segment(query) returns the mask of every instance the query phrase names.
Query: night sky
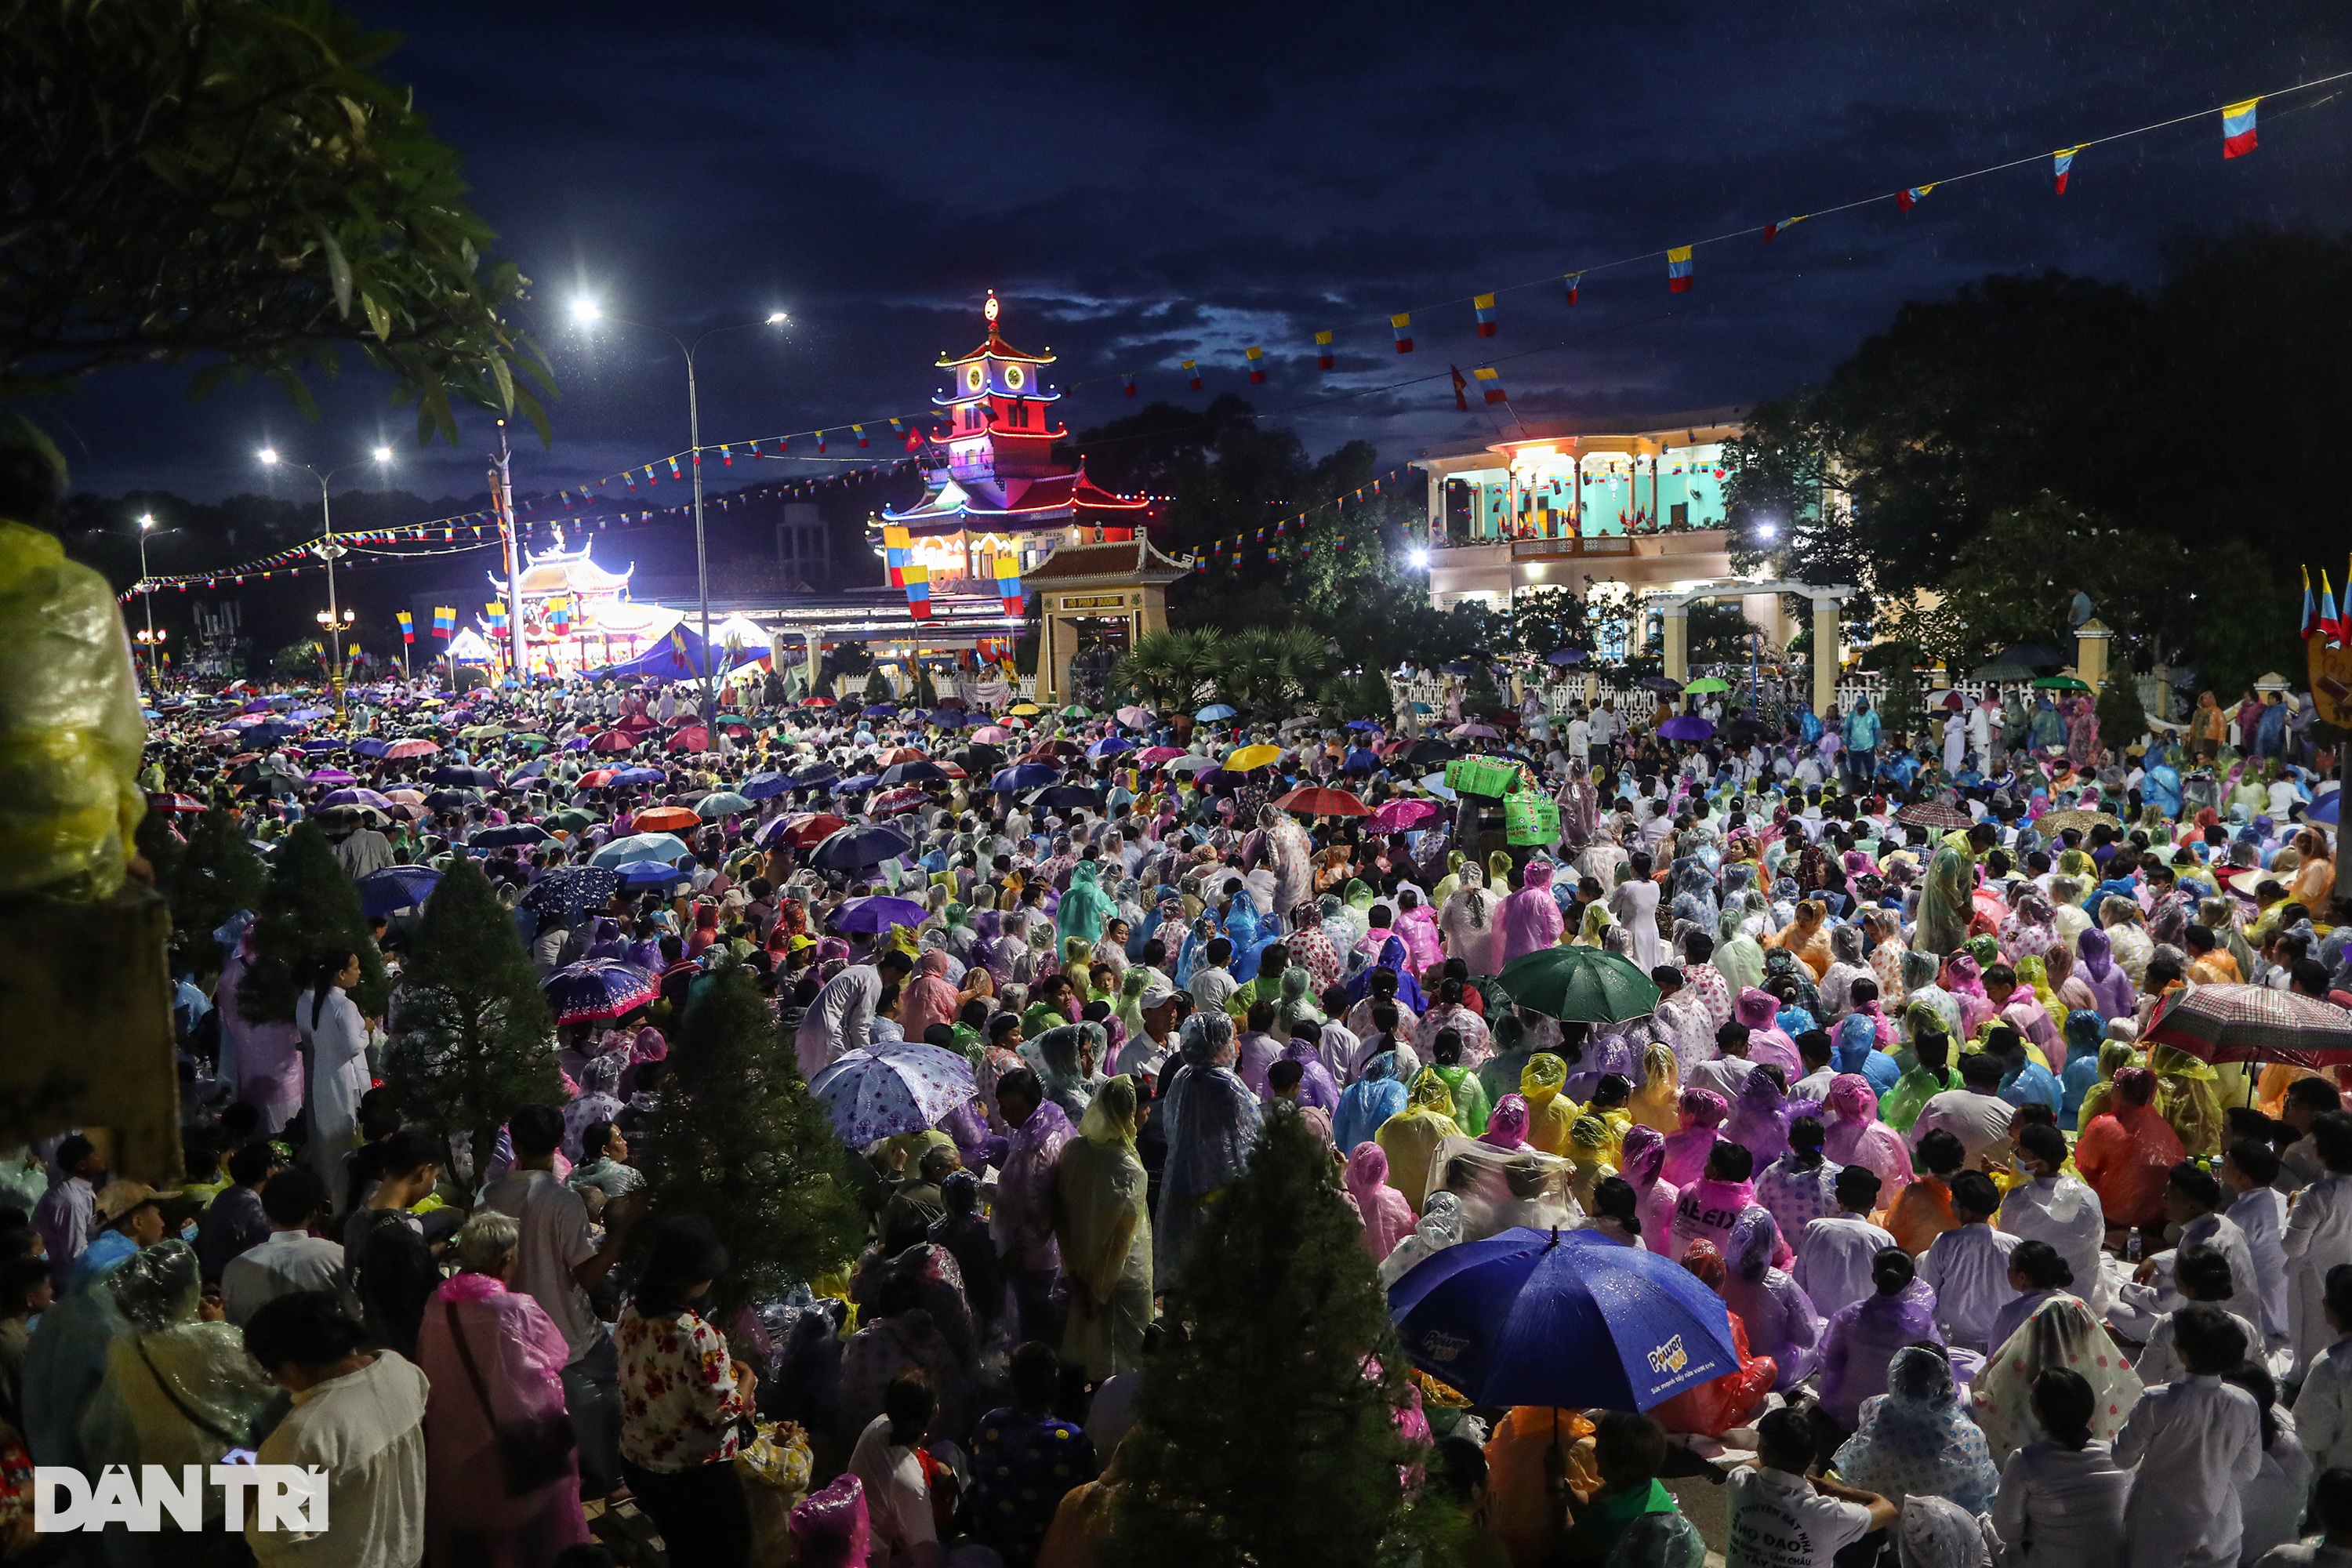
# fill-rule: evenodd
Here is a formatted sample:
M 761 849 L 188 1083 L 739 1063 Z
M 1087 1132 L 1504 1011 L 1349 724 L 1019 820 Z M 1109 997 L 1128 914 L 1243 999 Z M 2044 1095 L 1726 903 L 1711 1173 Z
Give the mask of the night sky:
M 518 488 L 566 485 L 686 445 L 682 369 L 665 339 L 612 327 L 583 339 L 563 309 L 576 292 L 684 334 L 788 310 L 794 324 L 719 338 L 701 358 L 705 439 L 734 440 L 919 411 L 936 385 L 933 355 L 978 342 L 984 290 L 1003 295 L 1011 342 L 1056 350 L 1071 426 L 1235 390 L 1321 449 L 1360 437 L 1392 461 L 1494 428 L 1453 408 L 1446 367 L 1496 363 L 1519 416 L 1628 416 L 1752 402 L 1815 379 L 1908 298 L 1936 296 L 1982 272 L 2054 268 L 2149 283 L 2171 237 L 2246 223 L 2342 225 L 2352 106 L 2340 87 L 2265 101 L 2257 153 L 2224 163 L 2217 115 L 2082 154 L 2066 196 L 2052 195 L 2047 162 L 1938 189 L 1908 215 L 1883 205 L 1697 250 L 1696 290 L 1670 297 L 1660 258 L 1591 273 L 1571 312 L 1559 274 L 2081 142 L 2352 68 L 2352 26 L 2341 0 L 1979 5 L 1877 0 L 1739 6 L 1339 5 L 519 5 L 370 0 L 353 8 L 406 40 L 384 65 L 466 157 L 477 204 L 535 284 L 530 310 L 561 381 L 552 451 L 522 433 Z M 452 497 L 479 490 L 487 420 L 470 420 L 463 447 L 425 447 L 369 375 L 321 387 L 324 419 L 310 426 L 268 386 L 237 387 L 190 406 L 176 374 L 109 375 L 58 408 L 80 489 L 168 488 L 201 499 L 262 488 L 249 454 L 267 439 L 324 468 L 391 438 L 404 489 Z M 1500 334 L 1475 339 L 1468 295 L 1499 287 Z M 1416 353 L 1394 353 L 1386 315 L 1414 309 Z M 1241 349 L 1266 344 L 1270 384 L 1245 386 Z M 1339 370 L 1317 373 L 1311 335 L 1337 329 Z M 1189 393 L 1175 364 L 1191 356 L 1207 367 L 1207 391 Z M 760 464 L 761 479 L 836 468 Z

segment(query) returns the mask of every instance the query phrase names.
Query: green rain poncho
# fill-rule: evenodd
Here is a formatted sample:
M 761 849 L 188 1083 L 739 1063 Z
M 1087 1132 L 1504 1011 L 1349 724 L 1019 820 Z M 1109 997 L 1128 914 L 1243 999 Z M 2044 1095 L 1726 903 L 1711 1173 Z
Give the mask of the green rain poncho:
M 1061 895 L 1056 915 L 1056 935 L 1065 941 L 1075 938 L 1091 944 L 1099 939 L 1105 925 L 1116 911 L 1115 901 L 1098 887 L 1097 865 L 1084 860 L 1072 868 L 1069 888 Z
M 1918 916 L 1912 943 L 1914 950 L 1948 955 L 1957 951 L 1967 936 L 1972 914 L 1977 859 L 1966 830 L 1956 830 L 1945 836 L 1930 861 L 1923 881 Z

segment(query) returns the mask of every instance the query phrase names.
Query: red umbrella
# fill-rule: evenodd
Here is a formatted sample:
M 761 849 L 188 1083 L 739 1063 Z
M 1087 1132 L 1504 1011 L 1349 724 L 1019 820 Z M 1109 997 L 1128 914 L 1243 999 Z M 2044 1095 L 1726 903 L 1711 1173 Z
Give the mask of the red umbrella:
M 1083 754 L 1081 748 L 1072 742 L 1059 739 L 1051 739 L 1038 742 L 1022 760 L 1050 763 L 1076 758 Z
M 596 769 L 582 774 L 577 782 L 581 787 L 600 787 L 609 783 L 616 770 L 611 769 Z
M 2352 1062 L 2352 1013 L 2326 1001 L 2252 984 L 2219 984 L 2196 985 L 2171 991 L 2161 999 L 2140 1038 L 2144 1044 L 2171 1046 L 2208 1062 L 2260 1061 L 2315 1068 Z
M 891 750 L 877 759 L 877 767 L 885 767 L 902 763 L 929 760 L 927 752 L 919 747 L 902 746 Z
M 709 731 L 699 725 L 692 725 L 677 731 L 667 742 L 667 749 L 676 752 L 701 752 L 709 750 L 712 742 Z
M 624 729 L 614 728 L 598 734 L 590 742 L 590 750 L 601 752 L 627 752 L 636 742 L 635 737 Z
M 1134 760 L 1139 767 L 1156 767 L 1188 754 L 1185 751 L 1180 748 L 1162 746 L 1156 746 L 1146 749 L 1136 754 Z
M 847 826 L 845 820 L 833 814 L 823 813 L 802 817 L 793 821 L 780 837 L 784 843 L 795 848 L 812 847 Z
M 387 747 L 385 752 L 387 759 L 397 760 L 437 754 L 441 749 L 436 742 L 420 738 L 411 738 L 393 742 Z
M 889 791 L 873 800 L 870 805 L 871 813 L 879 815 L 895 812 L 908 806 L 922 804 L 928 797 L 927 791 L 916 786 L 907 786 Z
M 631 833 L 689 832 L 700 826 L 700 819 L 692 809 L 675 806 L 658 806 L 635 814 L 631 825 Z
M 1276 807 L 1301 815 L 1323 816 L 1369 816 L 1371 809 L 1354 795 L 1347 791 L 1319 786 L 1309 786 L 1293 790 L 1273 803 Z
M 184 794 L 152 794 L 147 797 L 150 808 L 159 812 L 171 813 L 195 813 L 208 809 L 204 803 Z

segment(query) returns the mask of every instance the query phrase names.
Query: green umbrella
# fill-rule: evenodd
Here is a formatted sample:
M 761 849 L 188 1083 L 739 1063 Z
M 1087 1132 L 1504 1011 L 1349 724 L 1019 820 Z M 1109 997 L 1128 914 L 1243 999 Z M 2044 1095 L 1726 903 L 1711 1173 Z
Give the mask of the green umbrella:
M 1690 682 L 1684 689 L 1686 694 L 1702 694 L 1732 690 L 1730 684 L 1719 678 L 1709 676 Z
M 2076 677 L 2062 673 L 2035 679 L 2032 683 L 2033 689 L 2040 689 L 2081 692 L 2087 692 L 2092 689 L 2087 684 Z
M 522 733 L 509 737 L 514 743 L 537 749 L 543 749 L 551 743 L 548 737 L 535 733 Z
M 1061 710 L 1061 716 L 1065 718 L 1081 720 L 1091 717 L 1090 710 L 1082 705 L 1073 704 Z
M 545 819 L 544 825 L 551 830 L 558 829 L 575 834 L 583 831 L 598 823 L 601 819 L 586 812 L 574 808 L 568 808 L 552 815 Z
M 1653 1014 L 1663 994 L 1658 986 L 1631 961 L 1602 949 L 1588 947 L 1555 947 L 1523 955 L 1506 965 L 1497 978 L 1502 988 L 1517 1004 L 1558 1020 L 1619 1024 Z

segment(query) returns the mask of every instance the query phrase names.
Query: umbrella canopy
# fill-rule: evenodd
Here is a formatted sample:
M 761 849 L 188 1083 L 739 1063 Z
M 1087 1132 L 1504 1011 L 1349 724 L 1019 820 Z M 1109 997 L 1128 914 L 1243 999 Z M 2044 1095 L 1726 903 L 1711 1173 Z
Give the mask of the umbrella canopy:
M 502 783 L 499 774 L 491 770 L 471 766 L 446 765 L 432 771 L 427 776 L 430 782 L 483 788 L 496 788 Z
M 1214 759 L 1192 753 L 1184 753 L 1168 761 L 1164 766 L 1168 773 L 1198 774 L 1213 771 L 1220 771 Z
M 834 922 L 837 930 L 846 933 L 880 934 L 896 925 L 912 930 L 919 925 L 929 913 L 924 905 L 910 900 L 887 896 L 873 896 L 845 903 Z
M 752 802 L 742 795 L 732 791 L 719 791 L 705 796 L 695 804 L 694 814 L 703 821 L 713 821 L 726 816 L 746 814 L 755 809 Z
M 547 817 L 542 824 L 551 831 L 577 833 L 595 825 L 600 819 L 587 812 L 577 808 L 566 808 Z
M 791 788 L 794 790 L 820 788 L 838 781 L 842 776 L 838 768 L 830 763 L 820 763 L 792 775 L 790 782 Z
M 1654 1014 L 1662 994 L 1658 986 L 1630 960 L 1603 949 L 1589 947 L 1555 947 L 1527 953 L 1507 964 L 1497 979 L 1504 991 L 1521 1005 L 1560 1021 L 1617 1024 Z
M 1117 709 L 1115 716 L 1118 722 L 1129 727 L 1139 729 L 1147 728 L 1153 722 L 1154 717 L 1150 710 L 1139 706 L 1129 705 Z
M 1311 785 L 1294 790 L 1276 799 L 1273 804 L 1279 808 L 1303 816 L 1359 816 L 1370 815 L 1370 808 L 1349 791 Z
M 1518 1226 L 1484 1240 L 1443 1248 L 1401 1278 L 1390 1291 L 1390 1307 L 1406 1352 L 1423 1370 L 1466 1394 L 1474 1405 L 1648 1410 L 1680 1392 L 1738 1369 L 1724 1300 L 1679 1264 L 1641 1247 L 1618 1247 L 1591 1232 L 1544 1233 Z
M 1444 741 L 1432 738 L 1414 742 L 1406 752 L 1403 760 L 1407 765 L 1418 768 L 1433 766 L 1457 759 L 1462 753 L 1461 749 Z
M 909 809 L 930 799 L 928 793 L 923 787 L 910 785 L 889 789 L 875 796 L 868 804 L 869 812 L 877 816 L 888 815 Z
M 528 845 L 550 840 L 553 836 L 541 826 L 530 823 L 516 823 L 484 829 L 471 836 L 467 841 L 470 847 L 499 847 Z
M 1546 663 L 1556 666 L 1569 666 L 1582 662 L 1587 656 L 1586 650 L 1579 648 L 1561 648 L 1554 650 L 1546 656 Z
M 1635 683 L 1639 687 L 1667 695 L 1678 695 L 1683 689 L 1679 683 L 1662 676 L 1648 676 L 1643 678 Z
M 652 975 L 643 968 L 614 959 L 592 959 L 561 969 L 542 984 L 559 1027 L 580 1022 L 619 1018 L 653 1000 L 658 994 Z
M 625 752 L 632 749 L 636 742 L 635 736 L 627 731 L 615 728 L 598 733 L 589 742 L 589 749 L 600 752 Z
M 1402 831 L 1416 823 L 1439 814 L 1442 808 L 1436 802 L 1419 798 L 1400 798 L 1387 802 L 1372 814 L 1367 826 L 1377 833 L 1393 833 Z
M 861 794 L 875 787 L 879 782 L 879 774 L 866 773 L 841 780 L 832 786 L 830 793 L 837 797 L 846 797 Z
M 2172 1046 L 2209 1062 L 2263 1061 L 2315 1068 L 2352 1062 L 2352 1013 L 2326 1001 L 2254 984 L 2215 984 L 2173 990 L 2163 996 L 2140 1038 L 2145 1043 Z
M 1034 702 L 1024 701 L 1012 706 L 1006 710 L 1010 715 L 1017 717 L 1034 717 L 1042 711 Z
M 1012 732 L 1002 725 L 985 724 L 972 731 L 970 738 L 976 743 L 986 745 L 1001 745 L 1012 741 Z
M 146 798 L 151 810 L 166 813 L 197 813 L 207 809 L 205 804 L 185 794 L 152 794 Z M 355 801 L 336 803 L 331 796 L 320 804 L 374 804 Z M 364 791 L 344 791 L 336 793 L 344 795 L 374 794 Z M 387 807 L 390 803 L 384 802 L 378 809 Z
M 304 779 L 305 783 L 315 784 L 348 785 L 357 783 L 355 776 L 342 770 L 330 767 L 321 767 L 312 771 Z
M 1195 720 L 1202 721 L 1216 721 L 1234 717 L 1236 710 L 1228 704 L 1217 703 L 1202 708 L 1194 715 Z
M 377 791 L 362 787 L 350 787 L 333 791 L 321 797 L 320 807 L 346 805 L 363 805 L 381 811 L 388 811 L 394 802 Z M 170 806 L 163 809 L 202 809 L 201 805 L 193 807 Z M 186 796 L 174 796 L 174 800 L 185 800 Z
M 677 867 L 655 860 L 639 860 L 626 863 L 614 869 L 621 889 L 633 891 L 668 888 L 689 879 L 689 874 Z
M 1282 754 L 1280 748 L 1265 744 L 1255 744 L 1236 749 L 1226 758 L 1223 766 L 1237 772 L 1246 772 L 1278 762 Z
M 698 724 L 680 729 L 667 741 L 667 749 L 674 752 L 701 752 L 710 749 L 713 741 L 708 730 Z
M 625 785 L 652 784 L 661 783 L 666 776 L 661 769 L 649 766 L 632 766 L 614 771 L 611 775 L 610 783 Z
M 1162 746 L 1153 746 L 1143 750 L 1136 754 L 1135 760 L 1138 764 L 1144 767 L 1156 767 L 1189 754 L 1180 748 Z
M 1712 737 L 1716 729 L 1711 721 L 1696 715 L 1683 714 L 1670 719 L 1658 727 L 1658 737 L 1673 741 L 1702 742 Z
M 770 798 L 788 793 L 791 787 L 789 775 L 779 772 L 761 772 L 751 774 L 741 783 L 740 792 L 747 800 L 755 801 Z
M 811 848 L 847 826 L 844 818 L 828 812 L 778 818 L 761 830 L 761 842 L 770 847 L 778 845 L 796 848 Z
M 1964 828 L 1971 826 L 1973 820 L 1968 813 L 1952 806 L 1935 802 L 1918 802 L 1904 807 L 1898 814 L 1898 820 L 1907 825 L 1948 831 Z
M 654 859 L 674 862 L 691 854 L 689 847 L 681 839 L 669 833 L 635 833 L 614 840 L 597 851 L 592 858 L 592 867 L 608 868 L 639 859 Z M 545 879 L 534 888 L 544 884 Z
M 1455 739 L 1470 738 L 1498 739 L 1500 734 L 1496 729 L 1484 723 L 1474 721 L 1466 721 L 1452 728 L 1447 734 Z
M 1689 694 L 1699 694 L 1728 691 L 1732 689 L 1730 683 L 1718 677 L 1707 676 L 1689 683 L 1684 689 Z
M 1097 760 L 1130 752 L 1136 749 L 1133 742 L 1120 736 L 1107 736 L 1093 742 L 1085 749 L 1087 758 Z
M 2073 828 L 2087 831 L 2096 826 L 2103 825 L 2121 830 L 2122 823 L 2113 816 L 2095 811 L 2071 808 L 2048 812 L 2034 819 L 2033 826 L 2044 834 L 2053 834 Z
M 438 754 L 441 749 L 437 743 L 430 740 L 420 738 L 407 738 L 392 742 L 383 748 L 383 755 L 389 759 L 401 760 Z
M 861 1150 L 880 1139 L 924 1131 L 974 1093 L 972 1068 L 962 1056 L 939 1047 L 906 1042 L 893 1042 L 847 1053 L 820 1071 L 809 1085 L 810 1092 L 827 1106 L 835 1131 L 850 1148 Z
M 1016 794 L 1032 789 L 1041 788 L 1052 784 L 1059 777 L 1060 770 L 1053 765 L 1040 763 L 1021 763 L 998 772 L 991 779 L 991 791 L 1001 794 Z
M 548 920 L 566 923 L 588 910 L 603 907 L 617 886 L 617 874 L 604 866 L 562 866 L 551 870 L 526 890 L 520 901 L 520 907 L 533 910 Z
M 946 782 L 950 776 L 942 765 L 926 759 L 918 758 L 893 763 L 883 770 L 877 780 L 883 786 L 893 786 Z
M 2036 679 L 2032 683 L 2033 689 L 2037 689 L 2073 692 L 2088 692 L 2091 689 L 2086 683 L 2075 676 L 2063 673 Z
M 673 806 L 657 806 L 635 814 L 631 825 L 634 831 L 640 834 L 667 834 L 695 829 L 702 820 L 693 809 Z
M 371 920 L 423 903 L 440 880 L 441 873 L 425 867 L 408 865 L 384 868 L 359 878 L 355 884 L 361 898 L 363 915 Z
M 816 846 L 811 856 L 812 863 L 820 869 L 853 872 L 879 865 L 882 861 L 910 853 L 910 841 L 898 830 L 877 825 L 841 828 Z
M 1098 811 L 1101 807 L 1101 798 L 1094 790 L 1076 784 L 1061 784 L 1048 786 L 1036 792 L 1030 801 L 1033 805 L 1047 810 L 1089 809 Z

